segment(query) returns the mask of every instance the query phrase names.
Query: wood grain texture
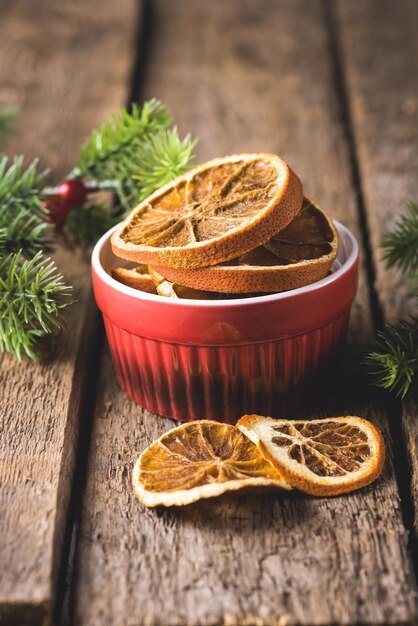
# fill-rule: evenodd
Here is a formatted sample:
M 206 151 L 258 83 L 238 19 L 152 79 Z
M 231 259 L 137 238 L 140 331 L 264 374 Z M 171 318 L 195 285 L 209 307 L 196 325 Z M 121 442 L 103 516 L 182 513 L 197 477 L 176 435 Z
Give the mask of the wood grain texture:
M 390 624 L 411 623 L 416 619 L 415 586 L 408 557 L 385 418 L 368 404 L 354 369 L 342 381 L 338 398 L 331 392 L 320 407 L 330 415 L 352 411 L 369 417 L 384 427 L 390 455 L 382 478 L 375 485 L 358 493 L 334 499 L 315 499 L 300 495 L 231 497 L 178 510 L 145 510 L 134 499 L 130 485 L 130 471 L 139 453 L 154 439 L 175 424 L 171 420 L 160 418 L 132 404 L 118 389 L 108 354 L 104 355 L 76 558 L 74 589 L 74 622 L 79 625 L 280 624 Z M 228 3 L 185 0 L 167 3 L 162 0 L 153 2 L 153 27 L 149 35 L 152 44 L 146 76 L 145 95 L 161 97 L 169 106 L 182 131 L 200 135 L 199 159 L 247 150 L 275 151 L 284 156 L 301 176 L 307 193 L 359 234 L 346 140 L 340 122 L 340 107 L 333 83 L 333 72 L 321 1 L 293 0 Z M 364 347 L 372 331 L 364 273 L 351 324 L 351 346 Z
M 418 20 L 418 4 L 412 0 L 403 0 L 398 3 L 373 0 L 357 3 L 339 0 L 336 13 L 341 34 L 342 53 L 350 100 L 352 122 L 357 149 L 376 275 L 376 290 L 386 321 L 393 322 L 399 317 L 416 314 L 416 297 L 400 272 L 387 270 L 383 261 L 380 246 L 385 230 L 391 229 L 406 200 L 418 201 L 417 173 L 418 165 L 418 41 L 415 27 Z M 414 516 L 415 534 L 418 538 L 418 460 L 416 444 L 418 440 L 418 402 L 413 399 L 404 404 L 402 422 L 412 473 L 412 494 L 414 502 Z
M 94 346 L 98 319 L 91 292 L 88 256 L 62 249 L 56 255 L 57 265 L 74 287 L 74 295 L 79 302 L 72 307 L 67 327 L 57 340 L 50 342 L 47 358 L 40 364 L 18 363 L 3 354 L 0 365 L 0 551 L 0 624 L 49 623 L 54 599 L 54 588 L 59 567 L 77 443 L 82 398 L 90 382 L 91 351 Z M 51 0 L 40 3 L 6 2 L 0 5 L 2 32 L 0 44 L 0 104 L 19 106 L 21 112 L 17 124 L 17 132 L 5 147 L 8 154 L 23 153 L 30 159 L 40 155 L 42 165 L 51 167 L 55 178 L 68 172 L 74 165 L 80 144 L 95 125 L 126 100 L 131 69 L 136 6 L 132 0 L 117 3 L 93 1 L 57 3 Z
M 388 0 L 368 0 L 360 3 L 338 0 L 336 13 L 341 39 L 344 69 L 346 75 L 353 127 L 362 178 L 362 188 L 365 201 L 376 270 L 376 287 L 388 321 L 393 322 L 400 315 L 405 315 L 416 310 L 414 296 L 406 284 L 402 274 L 394 270 L 386 270 L 380 245 L 384 232 L 392 227 L 408 199 L 417 202 L 418 136 L 418 41 L 415 28 L 418 18 L 418 4 L 412 0 L 402 0 L 398 3 L 392 3 Z

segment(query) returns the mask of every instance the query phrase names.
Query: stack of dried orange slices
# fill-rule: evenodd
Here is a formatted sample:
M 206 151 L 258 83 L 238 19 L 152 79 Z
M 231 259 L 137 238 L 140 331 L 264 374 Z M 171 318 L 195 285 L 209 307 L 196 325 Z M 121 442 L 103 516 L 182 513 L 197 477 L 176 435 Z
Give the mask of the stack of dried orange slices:
M 164 434 L 143 452 L 134 466 L 132 481 L 135 493 L 144 506 L 180 506 L 233 491 L 251 491 L 271 489 L 286 491 L 296 488 L 309 494 L 331 496 L 349 492 L 369 484 L 378 477 L 382 470 L 385 456 L 383 439 L 377 428 L 366 420 L 355 416 L 310 420 L 286 420 L 246 414 L 237 422 L 237 426 L 204 420 L 187 423 Z
M 274 154 L 243 154 L 212 160 L 186 173 L 155 192 L 134 209 L 112 236 L 112 250 L 118 256 L 138 264 L 132 268 L 116 268 L 112 273 L 114 278 L 134 288 L 163 296 L 179 298 L 215 299 L 284 291 L 304 286 L 322 278 L 329 272 L 338 250 L 338 234 L 332 221 L 323 210 L 304 197 L 300 180 L 284 161 Z

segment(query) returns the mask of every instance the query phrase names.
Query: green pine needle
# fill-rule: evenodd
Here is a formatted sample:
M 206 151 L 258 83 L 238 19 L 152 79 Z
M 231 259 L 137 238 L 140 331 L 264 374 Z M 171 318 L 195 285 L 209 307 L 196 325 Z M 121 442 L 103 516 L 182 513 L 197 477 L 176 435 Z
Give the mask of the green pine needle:
M 24 259 L 23 255 L 19 252 L 0 259 L 0 351 L 10 352 L 16 359 L 20 360 L 25 352 L 32 359 L 36 359 L 40 339 L 44 336 L 61 327 L 63 319 L 63 309 L 72 302 L 71 295 L 72 288 L 64 283 L 64 279 L 58 272 L 54 263 L 39 252 L 30 260 Z
M 140 191 L 138 200 L 142 200 L 156 190 L 183 173 L 191 164 L 193 157 L 193 151 L 197 140 L 192 140 L 189 134 L 181 141 L 176 127 L 168 130 L 161 130 L 147 143 L 142 144 L 138 152 L 136 162 L 129 168 L 132 179 L 138 183 Z
M 33 161 L 25 170 L 23 163 L 23 157 L 15 157 L 11 164 L 7 157 L 3 155 L 0 159 L 0 228 L 2 232 L 1 247 L 3 253 L 22 251 L 28 258 L 40 250 L 50 251 L 52 243 L 52 228 L 46 220 L 48 212 L 43 208 L 40 197 L 41 190 L 45 182 L 46 172 L 40 174 L 37 170 L 37 160 Z
M 384 258 L 388 267 L 396 266 L 403 271 L 407 273 L 412 273 L 418 271 L 418 206 L 412 202 L 406 203 L 406 211 L 398 220 L 395 224 L 395 229 L 391 232 L 387 233 L 383 239 L 382 246 L 385 250 Z
M 379 332 L 373 351 L 368 354 L 364 362 L 375 386 L 389 390 L 397 397 L 403 399 L 411 390 L 417 382 L 418 374 L 418 325 L 401 320 L 399 327 L 387 325 L 383 332 Z

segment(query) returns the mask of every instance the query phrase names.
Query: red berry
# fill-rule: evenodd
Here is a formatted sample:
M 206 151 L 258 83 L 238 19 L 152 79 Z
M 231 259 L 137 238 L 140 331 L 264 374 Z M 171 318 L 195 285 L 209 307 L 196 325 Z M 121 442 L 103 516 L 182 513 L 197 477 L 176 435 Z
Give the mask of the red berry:
M 48 211 L 48 220 L 52 223 L 56 225 L 60 225 L 64 223 L 67 217 L 69 211 L 71 207 L 67 202 L 60 197 L 54 196 L 44 201 L 44 204 Z
M 68 179 L 61 182 L 58 188 L 59 197 L 65 201 L 70 208 L 75 208 L 80 206 L 84 204 L 87 198 L 87 191 L 81 179 L 74 178 L 76 179 Z

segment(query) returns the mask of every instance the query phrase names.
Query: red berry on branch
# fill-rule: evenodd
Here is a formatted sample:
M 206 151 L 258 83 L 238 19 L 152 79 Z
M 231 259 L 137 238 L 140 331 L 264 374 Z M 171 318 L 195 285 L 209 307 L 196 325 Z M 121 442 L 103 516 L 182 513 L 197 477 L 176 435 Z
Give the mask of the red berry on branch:
M 75 208 L 83 205 L 87 198 L 87 190 L 81 179 L 74 178 L 76 179 L 68 179 L 61 182 L 58 188 L 58 193 L 59 197 L 67 203 L 70 208 Z
M 65 200 L 58 196 L 53 196 L 44 201 L 44 205 L 48 212 L 48 220 L 53 224 L 58 226 L 63 224 L 66 220 L 69 211 L 71 207 Z
M 58 187 L 45 189 L 44 194 L 44 206 L 48 211 L 48 218 L 50 222 L 58 226 L 62 225 L 66 220 L 70 209 L 81 207 L 86 202 L 88 192 L 82 180 L 76 178 L 74 179 L 67 179 L 61 182 Z

